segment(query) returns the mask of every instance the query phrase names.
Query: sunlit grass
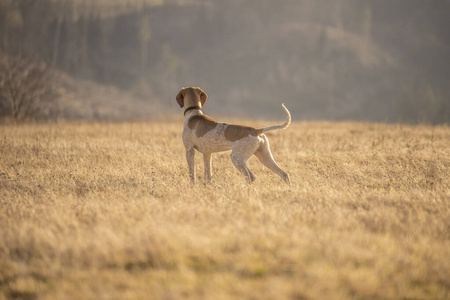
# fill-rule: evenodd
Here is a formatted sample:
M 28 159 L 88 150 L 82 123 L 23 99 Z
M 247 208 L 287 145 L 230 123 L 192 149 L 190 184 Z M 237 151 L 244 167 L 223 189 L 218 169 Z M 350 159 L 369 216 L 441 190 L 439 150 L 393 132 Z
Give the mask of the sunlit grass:
M 181 141 L 182 120 L 136 123 L 67 124 L 0 126 L 0 298 L 43 299 L 228 299 L 243 298 L 266 299 L 348 299 L 352 298 L 421 299 L 447 299 L 450 291 L 450 171 L 450 128 L 443 127 L 340 123 L 293 123 L 289 129 L 268 134 L 275 159 L 291 176 L 291 186 L 285 183 L 253 157 L 248 164 L 258 179 L 249 186 L 239 172 L 234 169 L 227 153 L 213 155 L 213 183 L 206 185 L 202 183 L 202 155 L 196 155 L 199 182 L 194 187 L 189 183 L 183 145 Z M 251 122 L 242 122 L 251 125 L 267 125 Z

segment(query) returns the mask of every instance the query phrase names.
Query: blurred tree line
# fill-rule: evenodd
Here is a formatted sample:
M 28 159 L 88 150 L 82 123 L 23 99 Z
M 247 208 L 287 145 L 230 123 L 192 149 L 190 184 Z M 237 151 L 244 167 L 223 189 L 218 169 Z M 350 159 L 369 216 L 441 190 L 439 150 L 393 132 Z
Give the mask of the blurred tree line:
M 12 61 L 19 57 L 67 73 L 76 78 L 86 79 L 100 84 L 116 86 L 150 102 L 162 103 L 171 108 L 175 108 L 174 97 L 181 86 L 194 85 L 203 87 L 210 96 L 209 109 L 225 114 L 273 117 L 273 110 L 279 110 L 280 102 L 285 102 L 297 119 L 315 119 L 388 121 L 450 123 L 450 36 L 447 32 L 450 27 L 450 0 L 396 0 L 388 1 L 366 0 L 149 0 L 0 0 L 0 52 Z M 3 114 L 8 104 L 3 103 Z

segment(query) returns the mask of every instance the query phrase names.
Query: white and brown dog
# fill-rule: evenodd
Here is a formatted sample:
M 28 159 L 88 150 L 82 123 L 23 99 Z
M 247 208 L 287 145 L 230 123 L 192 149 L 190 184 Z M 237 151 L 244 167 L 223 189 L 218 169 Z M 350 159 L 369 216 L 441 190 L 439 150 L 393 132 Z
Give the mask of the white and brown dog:
M 253 154 L 267 167 L 279 175 L 285 182 L 290 183 L 289 175 L 280 168 L 274 160 L 269 145 L 269 141 L 264 132 L 280 129 L 285 129 L 290 125 L 291 119 L 290 113 L 283 104 L 282 106 L 286 113 L 287 119 L 284 124 L 270 126 L 260 129 L 244 126 L 219 123 L 202 113 L 202 108 L 206 101 L 207 95 L 201 88 L 195 87 L 184 87 L 175 98 L 180 106 L 185 109 L 184 113 L 185 117 L 182 139 L 185 147 L 191 182 L 195 182 L 195 163 L 194 161 L 195 149 L 202 153 L 204 157 L 204 173 L 205 179 L 208 183 L 212 178 L 211 161 L 211 157 L 212 153 L 221 151 L 232 150 L 231 159 L 234 165 L 246 178 L 247 182 L 251 183 L 255 180 L 255 176 L 248 168 L 246 162 Z

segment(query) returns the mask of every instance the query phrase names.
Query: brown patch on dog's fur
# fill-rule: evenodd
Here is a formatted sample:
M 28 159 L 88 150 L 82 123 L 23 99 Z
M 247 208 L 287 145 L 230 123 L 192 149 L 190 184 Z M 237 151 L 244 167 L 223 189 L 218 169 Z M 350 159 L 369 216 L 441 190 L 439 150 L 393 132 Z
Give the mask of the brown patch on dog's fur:
M 256 129 L 252 127 L 243 126 L 239 125 L 228 125 L 224 133 L 225 137 L 228 141 L 235 142 L 235 141 L 248 136 L 250 135 L 255 136 L 257 136 L 262 133 L 262 129 Z
M 211 118 L 207 116 L 203 115 L 199 115 L 197 116 L 193 116 L 188 122 L 188 127 L 195 132 L 195 135 L 199 138 L 206 134 L 208 132 L 212 130 L 217 126 L 217 122 Z

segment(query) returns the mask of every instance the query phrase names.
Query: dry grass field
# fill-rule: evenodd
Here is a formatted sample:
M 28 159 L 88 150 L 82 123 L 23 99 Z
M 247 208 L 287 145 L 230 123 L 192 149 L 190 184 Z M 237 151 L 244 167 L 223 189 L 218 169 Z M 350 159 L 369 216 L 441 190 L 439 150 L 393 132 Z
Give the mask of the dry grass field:
M 450 128 L 446 126 L 420 126 L 319 122 L 293 123 L 289 129 L 268 134 L 275 159 L 291 176 L 291 185 L 284 184 L 280 178 L 262 166 L 255 157 L 248 164 L 258 179 L 250 186 L 232 165 L 227 152 L 213 156 L 213 183 L 205 185 L 201 181 L 194 186 L 189 183 L 183 145 L 181 141 L 182 118 L 155 122 L 0 125 L 0 299 L 450 299 Z M 202 177 L 202 157 L 196 154 L 197 176 Z M 258 126 L 271 122 L 246 121 L 241 123 Z

